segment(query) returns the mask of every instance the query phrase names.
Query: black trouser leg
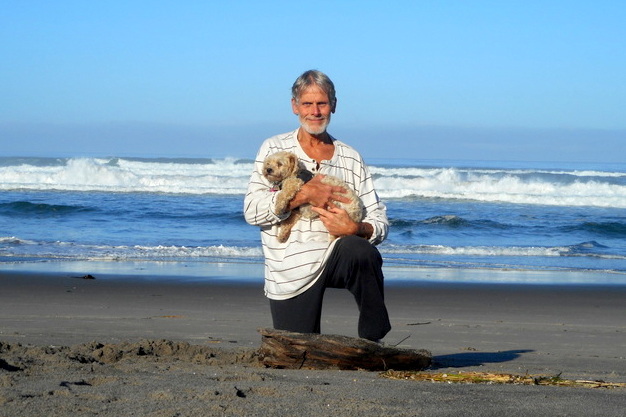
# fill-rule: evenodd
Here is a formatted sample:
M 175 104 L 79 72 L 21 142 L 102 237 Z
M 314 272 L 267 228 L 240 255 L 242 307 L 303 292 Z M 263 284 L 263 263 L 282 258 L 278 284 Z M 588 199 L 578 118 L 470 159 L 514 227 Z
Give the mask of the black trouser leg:
M 353 294 L 359 310 L 358 333 L 360 337 L 371 340 L 378 340 L 383 338 L 391 328 L 388 313 L 384 301 L 384 277 L 382 271 L 382 258 L 378 250 L 366 240 L 355 236 L 348 236 L 341 239 L 337 244 L 327 264 L 324 274 L 326 288 L 346 288 Z
M 274 328 L 276 329 L 302 333 L 320 333 L 321 330 L 320 325 L 321 320 L 322 304 L 325 288 L 323 281 L 321 277 L 313 286 L 303 293 L 290 299 L 280 300 L 270 300 L 270 306 Z

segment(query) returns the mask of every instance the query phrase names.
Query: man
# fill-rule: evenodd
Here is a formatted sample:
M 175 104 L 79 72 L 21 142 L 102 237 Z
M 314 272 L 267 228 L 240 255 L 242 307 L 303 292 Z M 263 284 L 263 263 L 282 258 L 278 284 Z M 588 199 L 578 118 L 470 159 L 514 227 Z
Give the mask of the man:
M 318 71 L 311 70 L 301 74 L 292 87 L 292 110 L 299 118 L 300 126 L 297 130 L 267 139 L 261 146 L 256 158 L 244 203 L 244 214 L 248 224 L 260 226 L 265 262 L 265 294 L 269 298 L 273 322 L 276 329 L 305 333 L 319 333 L 323 298 L 325 288 L 347 288 L 354 296 L 359 309 L 358 333 L 360 337 L 375 341 L 382 339 L 391 328 L 384 300 L 382 262 L 380 254 L 374 246 L 386 238 L 388 231 L 386 208 L 380 201 L 374 188 L 371 176 L 360 155 L 352 148 L 328 134 L 326 130 L 337 104 L 334 85 L 326 75 Z M 280 151 L 294 152 L 311 173 L 339 177 L 357 192 L 365 207 L 364 220 L 358 224 L 352 221 L 344 210 L 335 205 L 336 201 L 346 201 L 341 188 L 323 184 L 318 175 L 302 186 L 290 203 L 289 210 L 293 210 L 304 204 L 311 204 L 320 217 L 313 219 L 301 219 L 295 224 L 287 241 L 281 244 L 276 237 L 280 222 L 288 217 L 291 212 L 276 213 L 275 205 L 277 193 L 262 173 L 263 161 L 269 155 Z M 341 237 L 330 242 L 329 233 Z

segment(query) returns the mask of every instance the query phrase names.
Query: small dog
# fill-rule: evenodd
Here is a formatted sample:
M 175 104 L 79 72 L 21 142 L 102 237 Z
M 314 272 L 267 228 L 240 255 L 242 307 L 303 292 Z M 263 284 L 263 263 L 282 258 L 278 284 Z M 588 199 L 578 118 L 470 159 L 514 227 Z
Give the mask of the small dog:
M 270 155 L 264 160 L 263 169 L 263 175 L 276 186 L 275 191 L 280 190 L 275 206 L 276 212 L 281 213 L 288 211 L 289 204 L 301 187 L 314 176 L 305 169 L 298 159 L 296 155 L 290 152 L 282 151 Z M 355 191 L 339 178 L 331 176 L 326 176 L 321 180 L 325 184 L 342 187 L 347 191 L 343 195 L 351 200 L 351 203 L 334 202 L 337 206 L 346 210 L 351 219 L 356 222 L 360 222 L 363 218 L 364 206 Z M 319 216 L 312 210 L 310 205 L 306 204 L 292 211 L 289 217 L 280 224 L 278 239 L 281 243 L 286 242 L 293 226 L 301 217 L 310 219 Z M 330 235 L 331 240 L 338 237 Z

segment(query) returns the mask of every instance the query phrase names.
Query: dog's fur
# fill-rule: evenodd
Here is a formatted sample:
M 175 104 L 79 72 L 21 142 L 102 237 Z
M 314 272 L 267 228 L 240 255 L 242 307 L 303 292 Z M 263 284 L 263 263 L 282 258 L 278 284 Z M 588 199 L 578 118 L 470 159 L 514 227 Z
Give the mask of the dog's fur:
M 280 190 L 275 206 L 276 213 L 283 213 L 287 211 L 291 200 L 305 183 L 313 177 L 299 161 L 296 155 L 290 152 L 282 151 L 270 155 L 264 160 L 263 169 L 263 175 Z M 351 219 L 356 222 L 360 222 L 363 218 L 364 207 L 356 192 L 340 179 L 332 176 L 325 176 L 321 181 L 326 184 L 346 188 L 346 193 L 341 194 L 350 199 L 350 204 L 337 201 L 333 202 L 337 206 L 346 210 Z M 310 205 L 306 204 L 292 210 L 290 216 L 280 224 L 278 242 L 286 242 L 293 226 L 301 217 L 310 219 L 319 216 L 312 210 Z M 329 235 L 332 241 L 336 236 Z

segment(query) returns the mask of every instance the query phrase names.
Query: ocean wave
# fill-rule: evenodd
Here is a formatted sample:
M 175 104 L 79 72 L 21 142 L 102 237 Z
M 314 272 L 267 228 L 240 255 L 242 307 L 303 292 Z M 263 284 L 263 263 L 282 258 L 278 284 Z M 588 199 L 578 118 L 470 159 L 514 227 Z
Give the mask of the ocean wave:
M 592 233 L 603 236 L 616 237 L 626 237 L 626 223 L 620 222 L 584 222 L 579 225 L 569 226 L 563 228 L 565 232 L 572 232 L 583 231 Z
M 51 242 L 32 241 L 13 237 L 0 237 L 0 247 L 9 245 L 13 246 L 11 254 L 3 253 L 4 258 L 16 257 L 21 259 L 28 258 L 46 258 L 72 260 L 112 260 L 116 261 L 135 260 L 161 260 L 165 259 L 180 260 L 211 258 L 241 258 L 258 259 L 262 258 L 262 251 L 260 247 L 243 247 L 219 245 L 191 247 L 183 246 L 173 246 L 158 245 L 154 246 L 142 245 L 127 246 L 123 245 L 87 245 L 61 241 Z M 22 245 L 16 250 L 15 245 Z
M 470 222 L 457 215 L 440 215 L 421 220 L 401 218 L 390 218 L 390 225 L 396 227 L 400 230 L 404 228 L 408 228 L 423 225 L 441 225 L 453 227 L 458 227 L 468 225 Z
M 169 160 L 165 162 L 124 159 L 120 158 L 70 158 L 64 164 L 32 165 L 25 163 L 0 167 L 0 190 L 43 190 L 76 191 L 129 192 L 138 192 L 188 194 L 240 194 L 244 192 L 252 167 L 251 163 L 243 163 L 236 159 L 196 161 L 191 163 L 173 162 Z
M 14 236 L 0 236 L 0 245 L 10 245 L 31 244 L 35 244 L 36 242 L 30 240 L 26 240 L 18 238 Z
M 41 203 L 36 203 L 25 201 L 15 201 L 17 202 L 0 203 L 0 214 L 10 216 L 31 215 L 33 214 L 41 216 L 51 215 L 55 216 L 80 212 L 93 211 L 93 209 L 85 206 L 60 205 Z
M 50 242 L 26 240 L 14 236 L 0 237 L 0 245 L 24 246 L 23 250 L 16 250 L 16 255 L 22 256 L 35 253 L 38 257 L 56 256 L 114 260 L 119 259 L 145 259 L 223 257 L 258 258 L 263 256 L 261 246 L 243 247 L 239 246 L 217 245 L 204 246 L 148 245 L 90 245 L 59 241 Z M 609 259 L 626 259 L 626 256 L 600 253 L 607 247 L 594 241 L 590 241 L 574 245 L 545 247 L 537 246 L 459 246 L 400 244 L 386 243 L 379 248 L 382 254 L 441 255 L 493 257 L 545 257 L 576 256 L 605 257 Z M 33 248 L 34 252 L 29 251 L 28 246 Z
M 259 258 L 263 255 L 260 247 L 242 247 L 218 245 L 204 247 L 164 246 L 160 245 L 158 246 L 146 246 L 120 247 L 114 248 L 109 256 L 122 256 L 132 258 L 229 258 Z
M 510 175 L 522 176 L 535 175 L 539 175 L 551 177 L 577 177 L 592 178 L 596 177 L 601 178 L 626 178 L 626 172 L 576 169 L 566 170 L 537 169 L 501 168 L 481 168 L 477 167 L 473 168 L 461 167 L 454 167 L 461 173 L 473 173 L 481 175 L 497 176 Z M 421 167 L 413 166 L 403 166 L 395 167 L 386 165 L 382 166 L 370 166 L 371 173 L 375 176 L 420 177 L 428 176 L 445 171 L 453 167 L 434 167 L 425 166 Z
M 549 178 L 539 175 L 524 177 L 510 173 L 503 175 L 490 175 L 463 171 L 453 168 L 446 169 L 434 169 L 417 176 L 395 176 L 379 175 L 376 179 L 376 185 L 382 198 L 434 198 L 454 200 L 472 200 L 482 202 L 497 202 L 519 204 L 569 206 L 588 206 L 626 208 L 626 184 L 621 181 L 601 181 L 598 177 L 572 180 L 568 178 Z
M 441 245 L 386 245 L 384 252 L 390 254 L 419 254 L 476 256 L 487 257 L 500 256 L 562 256 L 562 254 L 567 252 L 571 249 L 567 247 L 502 247 L 480 246 L 461 246 L 457 247 Z
M 614 171 L 584 170 L 555 170 L 412 167 L 371 166 L 374 182 L 382 199 L 427 199 L 470 200 L 479 202 L 580 207 L 584 206 L 626 208 L 626 173 Z M 222 159 L 160 159 L 116 158 L 71 158 L 63 160 L 51 158 L 47 163 L 41 158 L 3 158 L 0 167 L 0 190 L 36 190 L 89 191 L 127 193 L 211 194 L 230 195 L 244 195 L 253 165 L 252 161 L 232 158 Z
M 421 221 L 420 223 L 425 224 L 438 224 L 452 226 L 459 226 L 467 223 L 467 221 L 460 217 L 455 215 L 442 215 L 438 216 L 435 216 Z
M 386 254 L 420 255 L 442 255 L 463 256 L 486 257 L 580 257 L 588 257 L 617 260 L 616 259 L 626 260 L 626 256 L 614 254 L 601 253 L 591 250 L 606 248 L 596 242 L 585 242 L 577 245 L 545 247 L 537 246 L 510 246 L 506 247 L 486 246 L 458 246 L 458 247 L 442 245 L 397 245 L 391 244 L 385 245 L 383 252 Z
M 603 270 L 618 273 L 626 273 L 623 265 L 626 260 L 626 256 L 614 253 L 605 253 L 605 246 L 593 241 L 567 246 L 542 247 L 534 246 L 514 246 L 506 247 L 484 246 L 408 245 L 388 243 L 381 245 L 379 249 L 387 267 L 399 266 L 456 269 L 479 268 L 513 270 L 539 270 L 558 269 L 599 271 Z M 0 265 L 33 264 L 51 262 L 92 262 L 123 263 L 127 262 L 186 263 L 196 265 L 222 263 L 263 264 L 263 254 L 260 245 L 240 246 L 223 244 L 202 246 L 153 245 L 93 245 L 59 241 L 33 241 L 13 236 L 0 237 Z
M 461 229 L 469 231 L 486 230 L 498 231 L 515 230 L 528 230 L 529 226 L 527 225 L 505 224 L 491 220 L 481 219 L 475 219 L 469 220 L 457 215 L 439 215 L 424 219 L 390 218 L 390 224 L 398 234 L 411 232 L 418 228 L 427 226 L 432 227 L 442 227 L 450 229 Z M 568 234 L 582 232 L 600 237 L 618 238 L 622 237 L 626 237 L 626 222 L 613 221 L 611 222 L 578 222 L 562 226 L 555 227 L 551 230 L 549 226 L 543 226 L 543 233 L 551 233 L 550 230 L 555 232 Z

